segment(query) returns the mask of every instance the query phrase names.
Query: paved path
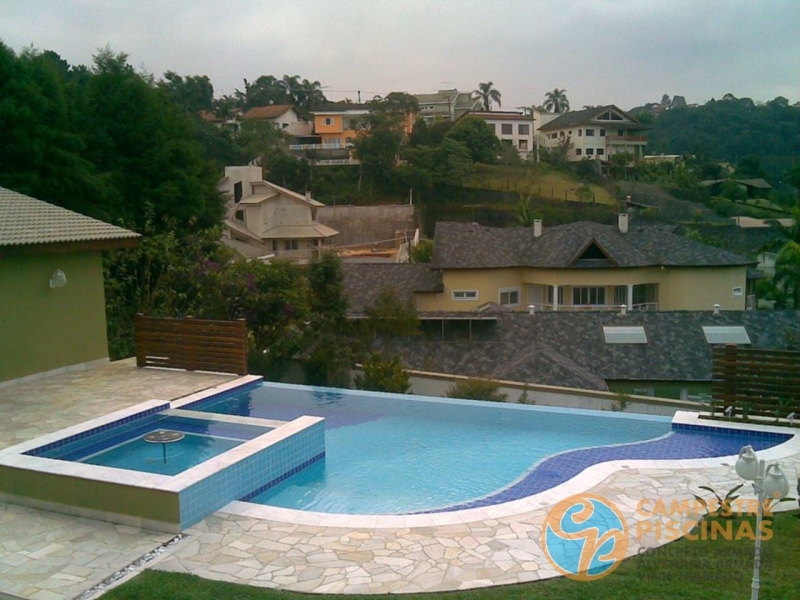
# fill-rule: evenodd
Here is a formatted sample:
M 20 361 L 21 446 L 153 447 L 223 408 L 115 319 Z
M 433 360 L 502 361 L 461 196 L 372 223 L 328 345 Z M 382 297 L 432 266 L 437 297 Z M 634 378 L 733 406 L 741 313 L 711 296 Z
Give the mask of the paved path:
M 636 511 L 641 499 L 690 500 L 702 484 L 726 491 L 739 482 L 728 459 L 658 463 L 645 461 L 596 465 L 574 481 L 539 495 L 500 506 L 469 511 L 404 517 L 324 516 L 234 502 L 186 531 L 184 538 L 143 566 L 149 568 L 192 573 L 205 578 L 306 592 L 399 593 L 462 589 L 539 580 L 557 575 L 539 544 L 544 517 L 556 501 L 572 493 L 589 491 L 613 501 L 624 514 L 632 531 L 643 521 L 664 521 Z M 64 600 L 76 597 L 171 539 L 169 535 L 0 503 L 0 592 L 38 600 Z M 135 369 L 129 360 L 81 372 L 0 388 L 0 448 L 143 400 L 176 398 L 230 379 L 222 376 Z M 628 555 L 660 543 L 652 533 L 630 543 Z M 791 455 L 781 458 L 793 475 L 800 466 L 800 448 L 795 442 Z

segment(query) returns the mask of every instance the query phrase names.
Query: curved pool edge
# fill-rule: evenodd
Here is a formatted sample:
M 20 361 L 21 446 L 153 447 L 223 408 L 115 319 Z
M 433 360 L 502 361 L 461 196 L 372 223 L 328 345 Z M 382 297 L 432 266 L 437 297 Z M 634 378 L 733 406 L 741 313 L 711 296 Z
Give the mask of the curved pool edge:
M 505 503 L 454 511 L 399 515 L 367 515 L 314 512 L 235 501 L 223 507 L 219 512 L 240 516 L 300 525 L 355 529 L 366 528 L 383 529 L 410 528 L 464 524 L 516 516 L 551 506 L 569 496 L 586 492 L 611 476 L 626 470 L 679 470 L 733 466 L 736 454 L 707 458 L 656 460 L 640 459 L 608 461 L 595 464 L 585 469 L 571 479 L 539 493 Z M 800 431 L 774 425 L 702 419 L 699 412 L 678 411 L 673 418 L 673 425 L 698 426 L 714 429 L 766 433 L 789 434 L 791 438 L 772 447 L 759 451 L 759 456 L 769 462 L 800 454 Z

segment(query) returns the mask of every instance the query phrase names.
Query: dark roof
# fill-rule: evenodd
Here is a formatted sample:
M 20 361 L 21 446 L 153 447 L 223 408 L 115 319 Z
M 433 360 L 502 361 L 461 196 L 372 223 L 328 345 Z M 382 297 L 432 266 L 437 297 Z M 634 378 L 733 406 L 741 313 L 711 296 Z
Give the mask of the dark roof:
M 629 119 L 639 127 L 645 127 L 637 119 L 614 105 L 607 105 L 586 109 L 579 111 L 569 111 L 540 127 L 540 131 L 545 131 L 572 126 L 594 123 L 596 118 L 609 110 L 614 110 Z M 596 121 L 597 124 L 622 125 L 628 124 L 623 121 Z
M 800 337 L 800 311 L 727 311 L 715 316 L 710 311 L 633 312 L 623 316 L 615 312 L 558 312 L 498 314 L 499 338 L 495 341 L 466 342 L 418 341 L 380 341 L 379 345 L 398 353 L 408 368 L 471 376 L 590 389 L 606 389 L 605 380 L 676 381 L 710 381 L 712 346 L 706 342 L 702 326 L 740 325 L 746 328 L 754 348 L 786 349 L 788 345 L 787 330 Z M 602 326 L 637 326 L 643 326 L 647 337 L 647 344 L 606 344 Z
M 509 228 L 495 228 L 466 223 L 438 222 L 435 231 L 432 267 L 442 269 L 521 267 L 556 268 L 677 266 L 735 266 L 752 264 L 751 260 L 723 250 L 685 238 L 674 233 L 675 226 L 641 226 L 631 225 L 627 233 L 620 233 L 617 226 L 588 222 L 578 222 L 544 228 L 540 238 L 534 237 L 532 228 L 519 227 Z M 578 261 L 581 255 L 593 242 L 609 261 Z
M 767 181 L 762 178 L 756 178 L 754 179 L 723 179 L 705 180 L 701 182 L 701 185 L 708 187 L 713 186 L 728 181 L 734 181 L 745 186 L 760 189 L 771 189 L 772 187 Z
M 442 291 L 442 282 L 440 273 L 431 269 L 425 264 L 343 263 L 344 284 L 349 303 L 349 315 L 360 315 L 377 300 L 383 289 L 394 291 L 397 298 L 401 300 L 413 300 L 414 292 L 433 292 Z
M 318 114 L 334 112 L 345 112 L 351 110 L 371 110 L 372 106 L 368 104 L 347 104 L 341 103 L 339 104 L 327 104 L 318 106 L 311 110 L 311 114 Z
M 255 107 L 251 108 L 241 116 L 245 120 L 258 119 L 272 119 L 277 118 L 283 115 L 293 108 L 293 106 L 289 104 L 284 105 L 272 105 Z

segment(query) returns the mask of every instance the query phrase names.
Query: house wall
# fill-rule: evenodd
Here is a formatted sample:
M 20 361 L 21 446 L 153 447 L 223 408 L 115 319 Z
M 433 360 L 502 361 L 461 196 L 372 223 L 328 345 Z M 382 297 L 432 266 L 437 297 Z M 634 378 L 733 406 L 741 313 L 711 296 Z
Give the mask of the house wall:
M 563 306 L 572 305 L 572 288 L 578 286 L 606 287 L 606 305 L 613 305 L 614 285 L 658 284 L 658 310 L 712 310 L 715 303 L 719 303 L 722 310 L 745 310 L 746 267 L 668 268 L 654 268 L 606 269 L 544 269 L 522 268 L 488 269 L 467 269 L 443 271 L 444 293 L 417 294 L 417 309 L 421 311 L 469 311 L 489 302 L 500 303 L 500 291 L 518 288 L 520 292 L 520 304 L 510 308 L 526 311 L 529 303 L 546 303 L 546 299 L 530 297 L 528 286 L 543 285 L 557 285 L 565 289 Z M 457 300 L 453 298 L 453 290 L 476 290 L 479 296 L 473 300 Z M 733 289 L 742 287 L 742 295 L 734 298 Z
M 659 310 L 712 310 L 715 303 L 720 304 L 722 310 L 744 310 L 746 306 L 746 266 L 738 267 L 688 268 L 667 268 L 663 270 L 659 294 Z M 734 297 L 733 292 L 734 288 L 741 288 L 742 296 Z
M 67 366 L 79 364 L 108 357 L 102 261 L 101 252 L 30 255 L 6 257 L 0 260 L 0 305 L 4 318 L 0 318 L 0 382 Z M 65 287 L 54 289 L 49 288 L 49 281 L 56 269 L 61 269 L 68 279 Z
M 259 206 L 261 210 L 260 221 L 261 232 L 265 232 L 270 227 L 289 225 L 309 225 L 313 223 L 312 214 L 312 210 L 309 205 L 280 194 L 277 198 L 273 198 L 266 202 L 262 202 Z

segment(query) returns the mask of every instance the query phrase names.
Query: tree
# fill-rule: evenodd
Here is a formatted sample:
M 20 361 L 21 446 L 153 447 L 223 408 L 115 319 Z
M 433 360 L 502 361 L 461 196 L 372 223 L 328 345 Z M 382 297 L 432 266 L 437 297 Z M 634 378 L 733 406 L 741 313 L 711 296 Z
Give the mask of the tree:
M 309 284 L 310 301 L 309 305 L 310 315 L 305 332 L 303 344 L 304 363 L 303 367 L 307 384 L 349 388 L 350 369 L 353 363 L 354 343 L 352 328 L 347 318 L 347 301 L 345 296 L 341 261 L 334 253 L 324 253 L 320 258 L 312 259 L 307 268 L 307 276 Z
M 794 308 L 800 308 L 800 208 L 794 208 L 793 213 L 793 223 L 788 227 L 777 222 L 773 223 L 777 236 L 763 248 L 767 251 L 777 252 L 775 263 L 775 275 L 773 279 L 775 286 L 783 290 L 793 301 Z
M 501 402 L 505 402 L 508 395 L 500 391 L 500 385 L 495 381 L 489 379 L 475 378 L 470 378 L 457 381 L 446 392 L 446 397 L 453 398 L 468 399 Z
M 190 113 L 195 114 L 202 110 L 212 111 L 213 107 L 213 86 L 208 76 L 189 76 L 185 78 L 172 71 L 166 71 L 164 75 L 164 79 L 157 84 L 158 88 L 164 92 L 170 100 L 183 107 Z
M 445 139 L 451 139 L 462 143 L 468 148 L 473 161 L 488 164 L 495 164 L 501 149 L 499 140 L 490 126 L 484 120 L 473 117 L 465 117 L 456 122 L 447 134 Z
M 363 373 L 355 376 L 354 381 L 356 389 L 403 394 L 408 393 L 411 389 L 409 374 L 404 368 L 398 356 L 394 355 L 386 359 L 379 353 L 373 353 L 362 365 Z
M 546 92 L 545 97 L 544 108 L 549 112 L 561 113 L 569 111 L 569 102 L 566 93 L 566 89 L 560 89 L 556 88 L 551 92 Z
M 493 82 L 489 81 L 490 82 L 480 83 L 477 90 L 474 90 L 472 96 L 475 98 L 480 99 L 480 103 L 479 107 L 483 110 L 487 111 L 491 111 L 492 102 L 496 102 L 498 106 L 501 106 L 501 94 L 498 90 L 493 88 Z
M 429 239 L 421 239 L 419 243 L 412 248 L 411 257 L 413 263 L 430 263 L 432 259 L 433 249 L 433 241 Z
M 418 335 L 420 330 L 420 323 L 414 303 L 409 299 L 404 301 L 399 299 L 394 289 L 390 288 L 383 288 L 374 303 L 366 309 L 365 329 L 370 336 L 396 337 L 408 339 Z
M 747 155 L 740 160 L 733 174 L 734 177 L 743 179 L 754 178 L 765 178 L 766 174 L 762 168 L 760 159 L 755 155 Z

